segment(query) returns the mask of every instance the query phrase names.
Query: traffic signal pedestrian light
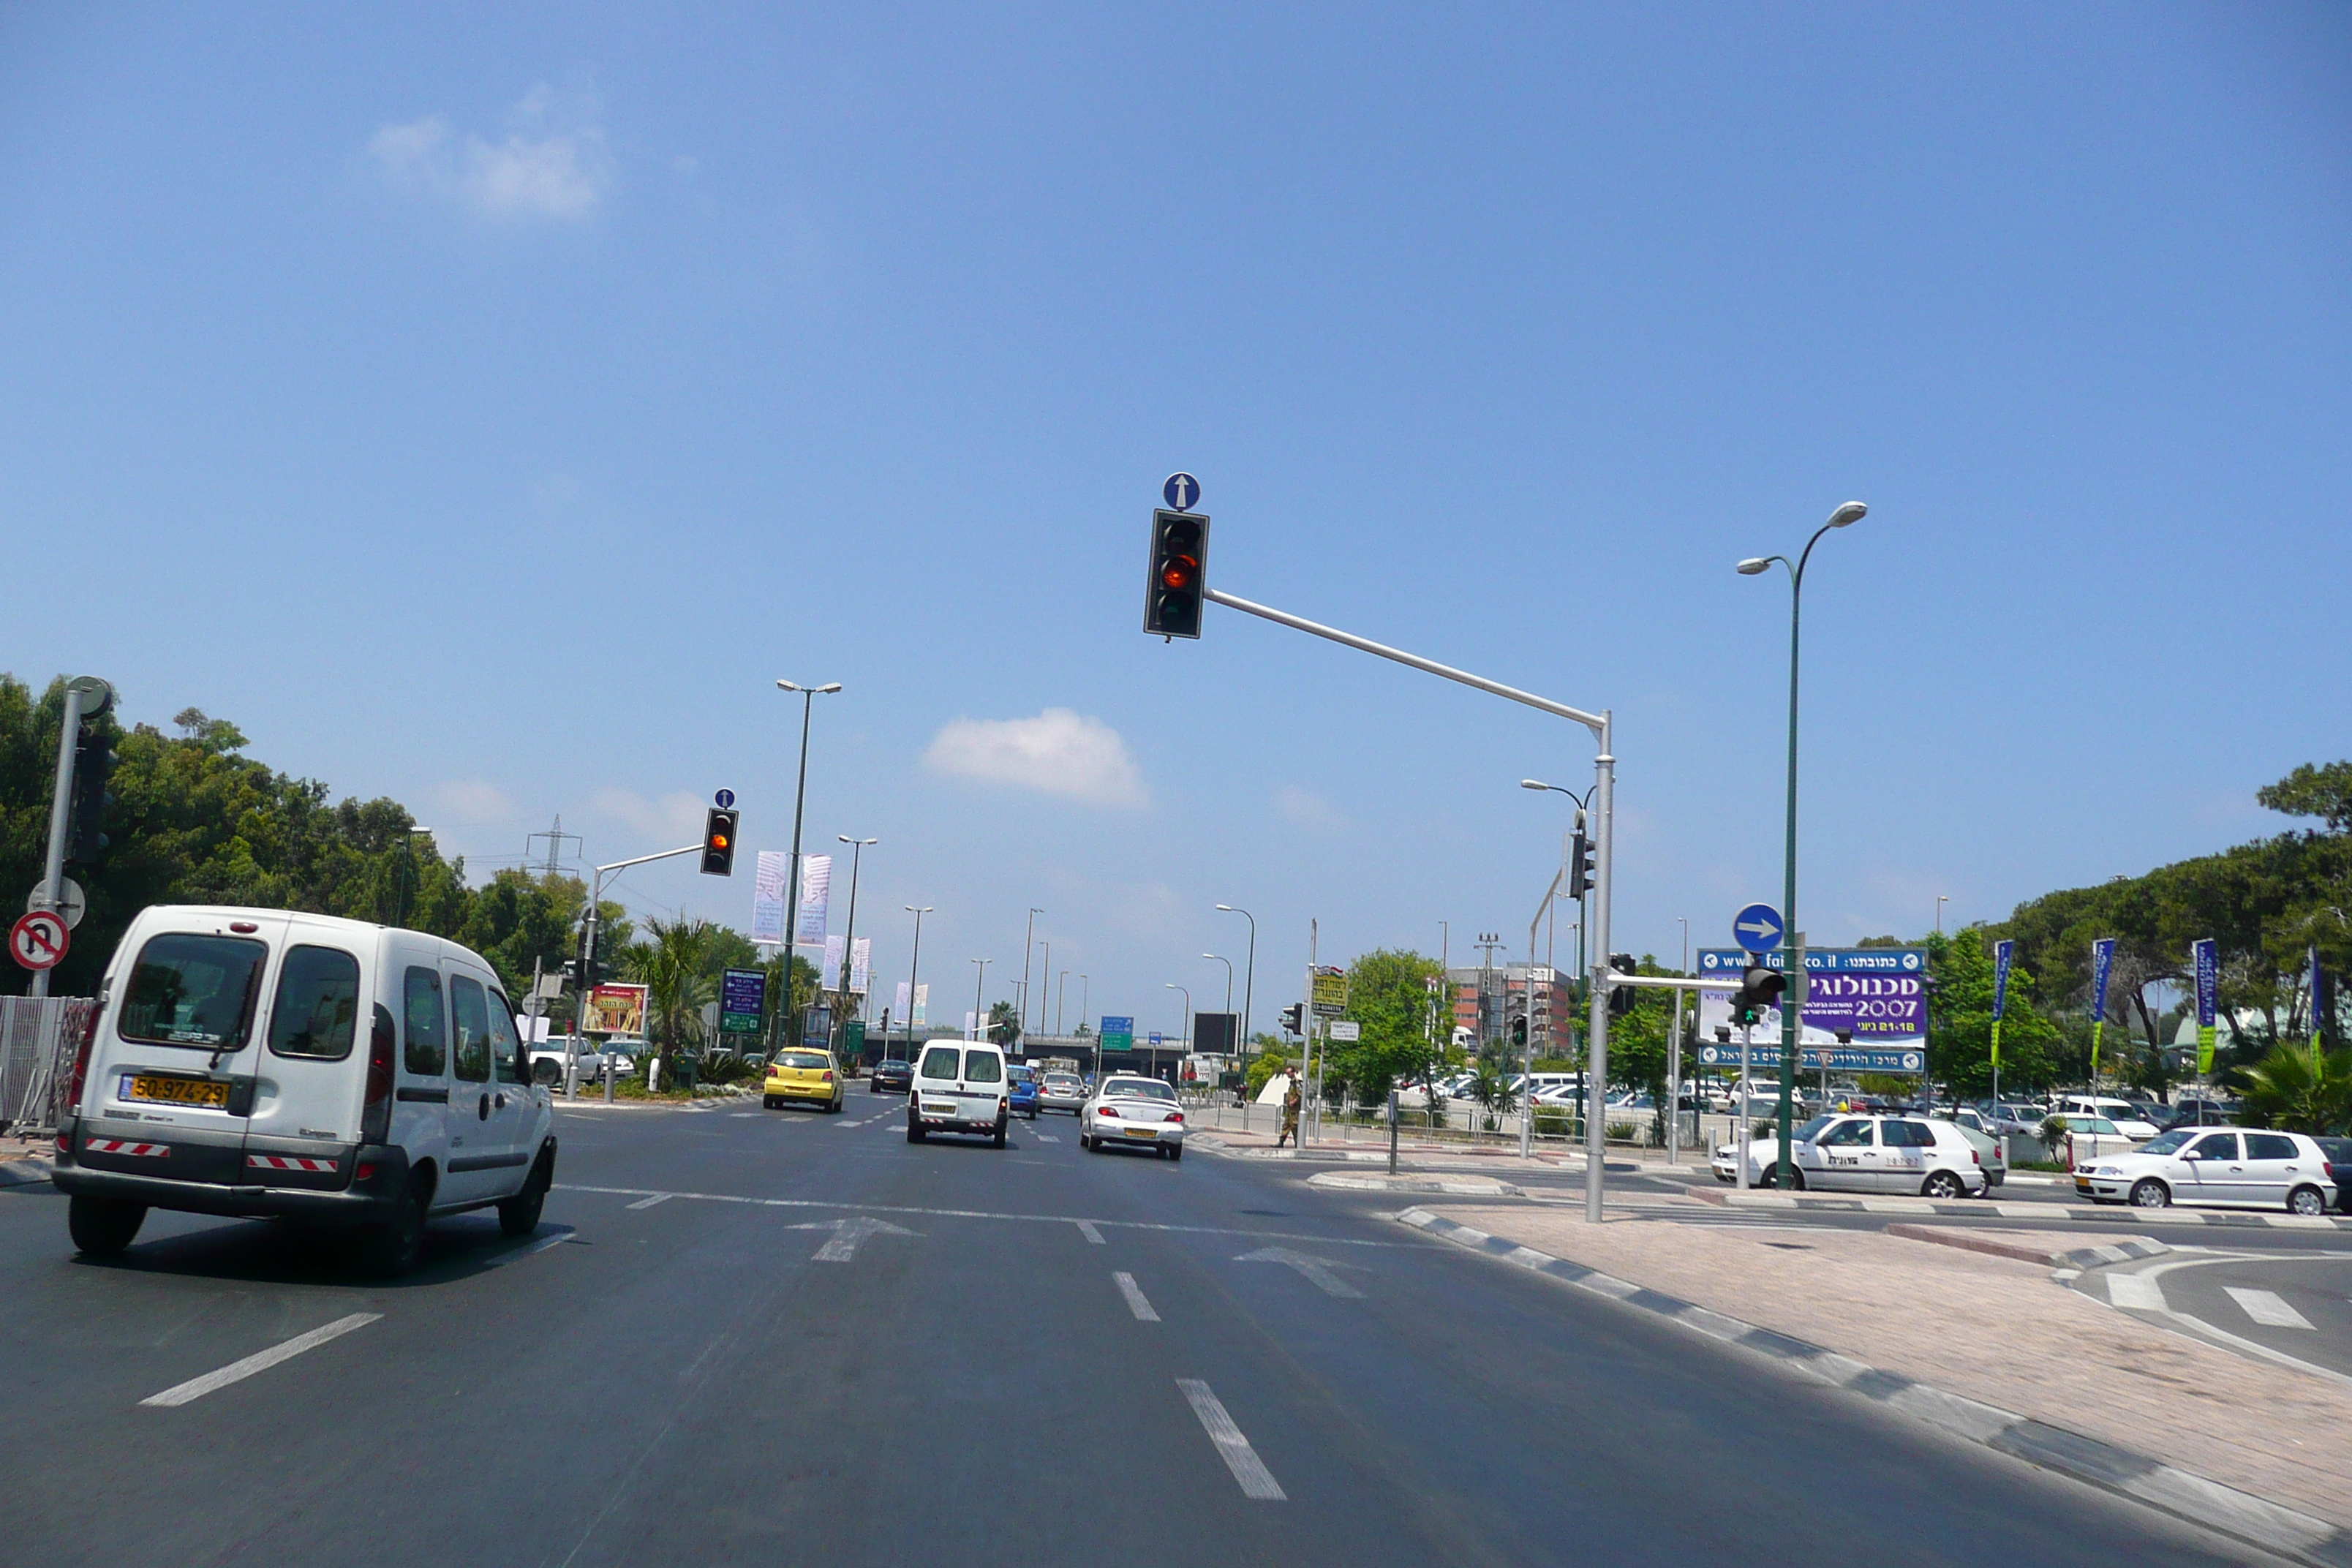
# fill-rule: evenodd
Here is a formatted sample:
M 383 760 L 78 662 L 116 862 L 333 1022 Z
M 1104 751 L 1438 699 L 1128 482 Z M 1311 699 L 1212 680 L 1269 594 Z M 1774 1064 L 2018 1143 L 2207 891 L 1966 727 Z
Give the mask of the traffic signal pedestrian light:
M 1580 828 L 1571 834 L 1569 875 L 1568 896 L 1575 900 L 1582 900 L 1591 889 L 1594 870 L 1595 850 L 1585 832 Z
M 1282 1027 L 1288 1035 L 1298 1036 L 1303 1034 L 1304 1004 L 1295 1003 L 1280 1010 L 1280 1020 Z
M 1612 987 L 1610 994 L 1610 1013 L 1615 1016 L 1623 1016 L 1633 1011 L 1638 998 L 1638 990 L 1633 987 Z M 1636 973 L 1637 963 L 1630 953 L 1617 953 L 1612 955 L 1609 962 L 1612 969 L 1620 973 L 1630 975 Z
M 1159 510 L 1154 512 L 1144 627 L 1149 634 L 1199 638 L 1205 584 L 1206 539 L 1209 519 L 1202 514 Z
M 713 807 L 708 813 L 699 870 L 707 875 L 731 876 L 740 811 Z
M 116 758 L 109 740 L 94 728 L 85 728 L 77 739 L 65 857 L 66 861 L 94 866 L 111 842 L 103 830 L 104 812 L 115 800 L 108 786 Z
M 1743 1026 L 1752 1026 L 1761 1021 L 1764 1011 L 1777 1003 L 1784 989 L 1785 980 L 1780 973 L 1759 963 L 1751 963 L 1743 970 L 1741 987 L 1732 997 L 1734 1018 Z

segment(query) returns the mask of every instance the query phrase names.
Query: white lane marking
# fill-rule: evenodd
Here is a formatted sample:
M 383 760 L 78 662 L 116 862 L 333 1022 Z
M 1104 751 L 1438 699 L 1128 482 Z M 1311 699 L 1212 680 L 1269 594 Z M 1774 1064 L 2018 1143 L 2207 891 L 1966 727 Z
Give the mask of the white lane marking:
M 791 1228 L 832 1230 L 834 1234 L 813 1257 L 813 1262 L 846 1263 L 852 1261 L 862 1241 L 874 1235 L 915 1236 L 919 1234 L 865 1215 L 847 1218 L 838 1218 L 796 1226 Z
M 1046 1134 L 1040 1132 L 1033 1132 L 1033 1136 L 1040 1142 L 1050 1143 L 1057 1143 L 1062 1141 L 1058 1136 Z
M 568 1241 L 574 1233 L 566 1227 L 520 1248 L 488 1260 L 484 1268 L 502 1267 L 531 1257 Z
M 765 1112 L 751 1111 L 730 1113 L 731 1119 L 750 1119 L 763 1116 Z
M 1235 1261 L 1271 1263 L 1292 1268 L 1328 1295 L 1334 1297 L 1361 1299 L 1361 1292 L 1339 1279 L 1333 1271 L 1335 1266 L 1332 1260 L 1297 1252 L 1285 1247 L 1270 1247 L 1235 1257 Z M 1529 1254 L 1532 1258 L 1544 1258 L 1542 1254 Z
M 665 1202 L 679 1194 L 665 1192 L 659 1192 L 625 1206 L 630 1210 L 645 1210 Z
M 1112 1274 L 1136 1321 L 1156 1322 L 1161 1321 L 1136 1282 L 1131 1273 L 1120 1271 Z
M 1254 1500 L 1286 1501 L 1286 1495 L 1204 1381 L 1181 1378 L 1175 1380 L 1214 1447 L 1244 1493 Z
M 362 1312 L 351 1314 L 264 1351 L 163 1391 L 141 1401 L 142 1406 L 167 1407 L 182 1405 L 381 1319 L 382 1314 Z
M 2263 1289 L 2224 1286 L 2225 1292 L 2256 1322 L 2270 1327 L 2313 1331 L 2313 1325 L 2298 1311 L 2275 1292 Z
M 2113 1274 L 2106 1278 L 2111 1304 L 2120 1309 L 2168 1311 L 2169 1308 L 2158 1280 L 2139 1274 Z
M 1077 1227 L 1089 1243 L 1097 1245 L 1106 1245 L 1105 1239 L 1094 1223 L 1087 1220 L 1079 1220 L 1075 1222 Z

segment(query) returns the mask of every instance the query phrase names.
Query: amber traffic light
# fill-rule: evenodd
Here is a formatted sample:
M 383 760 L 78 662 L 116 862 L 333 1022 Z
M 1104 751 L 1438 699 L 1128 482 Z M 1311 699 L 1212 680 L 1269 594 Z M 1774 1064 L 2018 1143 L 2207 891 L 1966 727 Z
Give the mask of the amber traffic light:
M 711 808 L 708 814 L 699 869 L 704 874 L 730 877 L 735 847 L 740 811 L 730 809 Z
M 1154 511 L 1144 627 L 1149 634 L 1195 638 L 1199 637 L 1205 585 L 1206 539 L 1209 519 L 1203 514 L 1160 510 Z

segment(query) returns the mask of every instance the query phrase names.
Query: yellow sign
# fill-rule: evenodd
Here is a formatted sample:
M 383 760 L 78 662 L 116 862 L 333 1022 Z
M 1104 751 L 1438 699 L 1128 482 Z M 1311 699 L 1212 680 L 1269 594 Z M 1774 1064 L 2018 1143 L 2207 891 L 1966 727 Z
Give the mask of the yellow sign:
M 1318 1016 L 1335 1017 L 1345 1012 L 1349 994 L 1349 983 L 1345 970 L 1331 966 L 1318 966 L 1312 974 L 1312 1009 Z
M 642 1037 L 645 1033 L 647 987 L 642 984 L 610 984 L 597 985 L 590 992 L 584 1032 Z

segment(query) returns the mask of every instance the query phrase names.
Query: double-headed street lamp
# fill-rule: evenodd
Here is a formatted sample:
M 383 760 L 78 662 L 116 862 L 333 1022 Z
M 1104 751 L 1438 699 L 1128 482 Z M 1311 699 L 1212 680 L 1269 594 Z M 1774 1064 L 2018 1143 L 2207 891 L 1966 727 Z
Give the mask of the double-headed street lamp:
M 809 731 L 814 695 L 839 693 L 843 687 L 837 682 L 807 688 L 781 678 L 775 683 L 780 690 L 804 696 L 804 708 L 796 791 L 793 829 L 785 912 L 786 924 L 782 967 L 783 996 L 780 1004 L 780 1015 L 789 1009 L 793 986 L 793 962 L 797 943 L 798 903 L 803 822 Z
M 1580 835 L 1585 831 L 1588 817 L 1587 805 L 1593 785 L 1581 795 L 1574 791 L 1534 779 L 1524 779 L 1519 783 L 1523 789 L 1563 794 L 1576 803 L 1578 809 L 1573 831 Z M 1579 904 L 1577 973 L 1580 976 L 1586 973 L 1584 942 L 1584 912 L 1585 890 L 1580 889 L 1574 894 Z M 1532 966 L 1533 957 L 1531 946 L 1530 962 Z M 1580 875 L 1574 879 L 1581 881 Z
M 903 1022 L 909 1050 L 908 1059 L 912 1061 L 914 1015 L 916 1011 L 919 978 L 920 932 L 923 915 L 935 911 L 935 907 L 903 906 L 905 910 L 915 916 L 912 952 L 910 959 L 910 973 L 908 1004 Z M 887 1036 L 885 1046 L 887 1057 Z
M 1778 1109 L 1780 1150 L 1775 1185 L 1784 1190 L 1793 1185 L 1791 1150 L 1793 1083 L 1799 1060 L 1800 1020 L 1807 980 L 1796 908 L 1798 744 L 1800 639 L 1802 581 L 1812 548 L 1830 530 L 1845 528 L 1868 514 L 1865 503 L 1852 500 L 1840 506 L 1812 535 L 1794 563 L 1781 554 L 1739 561 L 1737 572 L 1751 576 L 1764 573 L 1776 561 L 1790 572 L 1791 585 L 1791 625 L 1782 921 L 1789 942 L 1789 984 L 1782 1000 L 1782 1054 Z
M 840 990 L 850 1016 L 854 1016 L 861 1010 L 850 989 L 850 979 L 854 959 L 856 910 L 859 870 L 862 858 L 862 847 L 878 845 L 878 838 L 854 839 L 846 836 L 837 835 L 837 841 L 853 847 L 853 877 L 847 921 L 844 937 L 844 956 L 840 976 Z
M 1249 922 L 1249 940 L 1244 972 L 1244 1000 L 1242 1023 L 1242 1043 L 1245 1047 L 1250 1037 L 1251 1008 L 1254 986 L 1255 917 L 1250 911 L 1234 906 L 1220 904 L 1214 907 L 1221 912 L 1240 912 Z

